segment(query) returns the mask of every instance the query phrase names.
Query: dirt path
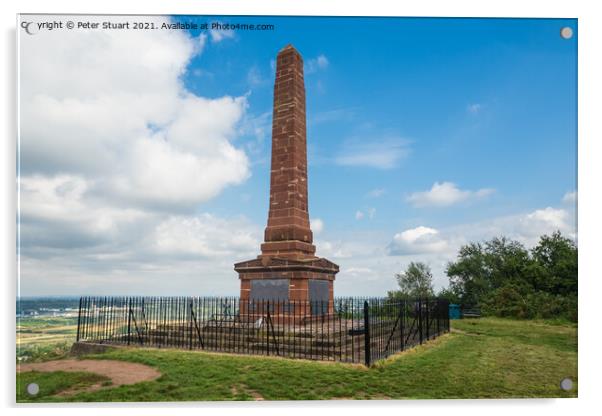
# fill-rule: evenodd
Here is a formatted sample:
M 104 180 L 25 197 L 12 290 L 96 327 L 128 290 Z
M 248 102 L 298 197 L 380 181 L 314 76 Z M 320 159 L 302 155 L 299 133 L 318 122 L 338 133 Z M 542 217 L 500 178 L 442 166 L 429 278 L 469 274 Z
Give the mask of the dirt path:
M 46 372 L 60 371 L 73 372 L 91 372 L 105 376 L 111 379 L 112 383 L 109 387 L 115 387 L 123 385 L 135 384 L 144 381 L 148 381 L 156 379 L 161 376 L 161 373 L 151 367 L 141 364 L 112 360 L 83 360 L 67 359 L 36 363 L 17 364 L 17 372 L 35 371 Z M 76 391 L 78 392 L 98 389 L 101 385 L 93 385 L 88 388 Z

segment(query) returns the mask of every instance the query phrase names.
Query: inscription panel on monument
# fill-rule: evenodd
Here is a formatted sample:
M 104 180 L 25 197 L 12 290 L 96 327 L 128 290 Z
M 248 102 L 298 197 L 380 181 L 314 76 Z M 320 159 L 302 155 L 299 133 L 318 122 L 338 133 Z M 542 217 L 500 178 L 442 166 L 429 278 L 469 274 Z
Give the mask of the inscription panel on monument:
M 253 301 L 284 301 L 289 299 L 289 279 L 262 279 L 260 280 L 252 280 L 251 285 L 250 300 Z
M 322 315 L 327 314 L 328 309 L 329 293 L 329 282 L 324 280 L 309 280 L 308 283 L 309 299 L 311 303 L 311 309 L 312 315 Z
M 273 314 L 276 305 L 262 302 L 288 301 L 289 297 L 289 279 L 262 279 L 260 280 L 252 280 L 251 283 L 250 299 L 252 303 L 251 308 L 256 312 L 266 313 L 269 305 L 269 312 Z M 288 311 L 288 302 L 281 306 Z

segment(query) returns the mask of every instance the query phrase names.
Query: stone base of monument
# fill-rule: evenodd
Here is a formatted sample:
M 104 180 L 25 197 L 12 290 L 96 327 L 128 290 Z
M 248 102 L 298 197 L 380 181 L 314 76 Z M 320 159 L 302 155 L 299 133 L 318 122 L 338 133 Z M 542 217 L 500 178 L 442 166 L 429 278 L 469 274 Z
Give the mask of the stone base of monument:
M 240 320 L 236 317 L 229 319 L 212 319 L 205 322 L 199 329 L 203 337 L 198 337 L 196 330 L 189 325 L 175 324 L 160 325 L 127 335 L 114 336 L 91 344 L 94 349 L 109 345 L 118 346 L 148 346 L 234 353 L 268 355 L 319 360 L 354 361 L 353 357 L 362 357 L 364 346 L 364 334 L 355 322 L 339 318 L 333 315 L 326 315 L 321 317 L 311 317 L 302 324 L 296 322 L 298 317 L 276 316 L 270 325 L 265 316 L 259 316 L 257 321 L 250 319 Z
M 324 325 L 338 318 L 332 311 L 321 315 L 301 314 L 272 314 L 268 315 L 264 314 L 247 314 L 245 318 L 259 325 L 262 323 L 270 323 L 276 326 L 291 327 L 298 327 Z
M 333 282 L 338 269 L 337 265 L 324 258 L 291 259 L 268 256 L 261 256 L 255 259 L 235 264 L 241 283 L 240 309 L 242 314 L 260 314 L 265 315 L 268 311 L 283 324 L 303 324 L 327 319 L 334 313 L 333 306 Z

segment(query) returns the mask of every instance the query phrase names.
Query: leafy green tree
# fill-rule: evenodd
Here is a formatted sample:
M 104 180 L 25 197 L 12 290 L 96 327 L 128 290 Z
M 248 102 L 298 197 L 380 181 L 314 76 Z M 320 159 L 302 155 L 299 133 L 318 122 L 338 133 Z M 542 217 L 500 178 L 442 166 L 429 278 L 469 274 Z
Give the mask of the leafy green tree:
M 439 298 L 447 299 L 451 304 L 457 304 L 461 303 L 461 299 L 458 293 L 457 293 L 453 290 L 450 288 L 443 288 L 435 295 Z
M 560 232 L 555 232 L 551 236 L 545 235 L 541 237 L 537 246 L 528 251 L 521 243 L 502 237 L 497 238 L 481 243 L 471 243 L 461 247 L 455 262 L 448 263 L 447 274 L 450 280 L 450 293 L 458 296 L 460 303 L 467 305 L 479 305 L 485 314 L 523 318 L 556 318 L 577 320 L 577 272 L 578 268 L 576 244 L 570 239 L 562 236 Z
M 537 289 L 543 290 L 551 293 L 564 295 L 571 294 L 577 294 L 578 282 L 578 252 L 575 243 L 571 240 L 562 236 L 559 230 L 550 236 L 546 235 L 542 236 L 537 246 L 532 249 L 532 255 L 535 261 L 540 265 L 543 270 L 542 277 L 535 282 Z
M 413 298 L 419 298 L 434 297 L 434 292 L 432 282 L 433 277 L 429 266 L 421 262 L 411 262 L 404 272 L 396 274 L 396 278 L 400 289 L 400 294 L 403 296 Z
M 487 277 L 488 273 L 483 246 L 479 243 L 471 243 L 460 248 L 457 261 L 448 263 L 446 271 L 450 282 L 450 290 L 458 295 L 461 303 L 470 305 L 474 305 L 478 304 L 483 295 L 488 292 L 490 284 Z

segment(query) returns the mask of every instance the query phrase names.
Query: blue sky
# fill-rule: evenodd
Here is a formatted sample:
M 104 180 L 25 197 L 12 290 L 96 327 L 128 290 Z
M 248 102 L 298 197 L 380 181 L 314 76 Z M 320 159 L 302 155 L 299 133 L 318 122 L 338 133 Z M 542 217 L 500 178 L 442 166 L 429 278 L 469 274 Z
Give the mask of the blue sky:
M 204 294 L 233 294 L 239 285 L 231 264 L 258 254 L 268 207 L 272 96 L 276 53 L 291 42 L 304 57 L 308 120 L 309 206 L 319 253 L 342 266 L 334 289 L 339 295 L 380 294 L 395 287 L 394 275 L 413 260 L 425 261 L 432 267 L 437 289 L 447 284 L 444 269 L 462 244 L 503 234 L 532 246 L 540 235 L 558 229 L 575 239 L 577 123 L 577 20 L 569 19 L 336 18 L 177 16 L 172 20 L 276 25 L 273 31 L 197 31 L 160 38 L 160 32 L 135 40 L 148 43 L 147 48 L 123 46 L 116 34 L 88 33 L 89 38 L 112 36 L 116 46 L 98 51 L 112 58 L 102 73 L 82 63 L 77 73 L 90 80 L 103 79 L 114 64 L 117 84 L 132 97 L 127 108 L 135 108 L 146 93 L 153 110 L 143 110 L 123 119 L 121 126 L 145 119 L 145 126 L 133 128 L 126 141 L 139 134 L 149 136 L 121 154 L 135 154 L 140 145 L 169 168 L 160 172 L 161 185 L 125 171 L 115 179 L 112 172 L 83 168 L 64 153 L 75 153 L 72 142 L 64 142 L 56 155 L 41 152 L 46 139 L 43 132 L 23 132 L 22 176 L 28 192 L 22 200 L 25 207 L 22 254 L 26 259 L 22 277 L 23 294 L 137 293 L 187 293 L 191 288 Z M 38 108 L 40 95 L 54 98 L 56 112 L 72 110 L 75 101 L 84 115 L 91 100 L 108 109 L 114 105 L 106 96 L 71 81 L 51 80 L 24 92 L 22 125 L 37 124 L 56 132 L 70 122 L 28 117 L 27 106 Z M 120 75 L 119 56 L 143 54 L 163 50 L 161 72 L 145 74 L 150 65 L 137 68 L 149 91 L 142 93 L 132 86 L 134 74 Z M 168 157 L 176 150 L 202 159 L 223 145 L 231 149 L 214 157 L 223 167 L 178 177 L 179 164 Z M 58 202 L 68 183 L 75 221 L 69 224 L 70 235 L 34 208 Z M 40 37 L 23 39 L 21 55 L 34 61 L 45 59 Z M 86 216 L 78 211 L 93 201 L 104 209 L 97 215 L 108 219 L 89 231 Z M 183 109 L 172 116 L 148 92 L 154 88 Z M 187 177 L 216 178 L 216 189 L 186 188 Z M 107 149 L 113 127 L 94 124 L 99 149 Z M 189 234 L 190 245 L 208 252 L 199 256 L 178 243 L 177 229 Z M 123 163 L 152 170 L 155 164 L 138 155 Z M 85 137 L 86 125 L 68 126 L 74 138 Z M 71 32 L 42 35 L 64 36 L 66 44 L 81 42 Z M 247 230 L 228 240 L 218 230 Z M 163 277 L 176 267 L 179 277 L 168 285 Z M 574 35 L 570 40 L 559 36 L 562 27 L 572 27 Z M 54 43 L 47 55 L 48 62 L 61 55 Z M 124 231 L 141 233 L 135 243 L 121 235 Z M 64 270 L 70 270 L 74 279 L 86 278 L 73 288 Z M 56 251 L 67 240 L 74 241 L 72 250 Z M 188 120 L 181 116 L 189 106 L 197 106 Z M 73 159 L 85 159 L 88 149 L 83 147 Z M 57 278 L 43 277 L 51 264 Z M 22 83 L 40 74 L 22 74 Z M 56 235 L 45 243 L 40 235 Z M 167 143 L 158 149 L 157 137 Z M 212 243 L 220 247 L 218 255 L 213 252 Z M 219 276 L 219 284 L 205 275 Z M 126 199 L 119 191 L 131 189 Z M 89 248 L 81 251 L 80 238 Z M 141 289 L 139 281 L 151 282 Z M 106 288 L 107 281 L 120 283 Z M 155 184 L 161 195 L 152 193 Z
M 242 186 L 229 189 L 202 209 L 238 213 L 241 193 L 252 195 L 244 212 L 257 222 L 266 220 L 269 164 L 269 123 L 271 116 L 274 54 L 289 41 L 301 52 L 306 62 L 321 55 L 327 57 L 328 67 L 306 75 L 311 214 L 323 218 L 334 230 L 379 226 L 410 225 L 415 216 L 441 226 L 555 204 L 565 193 L 576 188 L 576 39 L 564 40 L 558 33 L 563 26 L 577 27 L 575 20 L 522 19 L 276 18 L 216 18 L 227 23 L 275 23 L 275 32 L 237 32 L 235 39 L 210 48 L 191 62 L 184 80 L 193 92 L 210 97 L 249 94 L 249 113 L 258 116 L 268 113 L 265 142 L 254 159 L 253 176 Z M 495 194 L 475 205 L 432 210 L 416 209 L 403 202 L 403 195 L 430 188 L 434 182 L 451 181 L 463 189 L 495 188 Z M 381 149 L 385 152 L 398 143 L 404 143 L 404 154 L 390 167 L 357 165 L 341 166 L 335 161 L 349 143 L 375 144 L 391 141 Z M 372 223 L 355 221 L 355 210 L 376 207 L 379 216 Z M 378 200 L 367 200 L 366 195 L 375 188 L 386 191 Z M 249 82 L 249 68 L 254 68 L 260 85 Z M 198 68 L 211 74 L 194 75 Z

